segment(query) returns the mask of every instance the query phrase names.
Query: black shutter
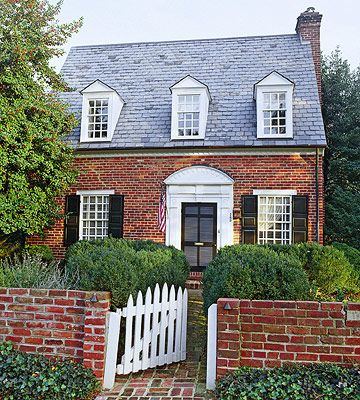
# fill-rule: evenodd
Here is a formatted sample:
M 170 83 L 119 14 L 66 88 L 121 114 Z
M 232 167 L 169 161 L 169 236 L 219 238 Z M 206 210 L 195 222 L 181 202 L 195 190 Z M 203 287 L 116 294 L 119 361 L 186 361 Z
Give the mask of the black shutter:
M 71 245 L 76 242 L 79 238 L 79 226 L 80 204 L 80 196 L 76 195 L 68 195 L 65 199 L 65 214 L 64 237 L 64 242 L 65 246 Z
M 124 196 L 120 195 L 109 195 L 109 219 L 108 232 L 109 236 L 116 238 L 123 238 L 123 220 L 124 200 Z
M 307 196 L 293 196 L 292 199 L 292 243 L 306 242 L 308 238 L 308 200 Z
M 256 244 L 257 242 L 257 195 L 243 195 L 242 198 L 242 243 L 247 244 Z

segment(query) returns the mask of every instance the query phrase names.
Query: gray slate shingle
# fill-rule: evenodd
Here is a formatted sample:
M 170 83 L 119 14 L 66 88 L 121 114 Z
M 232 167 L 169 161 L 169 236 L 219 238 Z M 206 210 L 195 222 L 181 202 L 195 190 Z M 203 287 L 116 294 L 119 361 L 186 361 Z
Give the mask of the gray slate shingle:
M 76 91 L 62 94 L 62 98 L 71 104 L 71 110 L 81 115 L 82 96 L 78 92 L 98 78 L 117 91 L 125 102 L 111 143 L 79 143 L 80 127 L 76 128 L 69 139 L 78 149 L 123 148 L 162 148 L 212 146 L 325 146 L 326 142 L 317 90 L 315 72 L 309 43 L 301 42 L 298 35 L 288 35 L 183 41 L 84 46 L 72 47 L 61 71 L 65 79 Z M 256 139 L 256 105 L 253 99 L 253 85 L 275 69 L 295 83 L 294 98 L 294 139 Z M 209 86 L 212 99 L 209 109 L 205 140 L 170 140 L 171 116 L 171 95 L 169 87 L 189 74 Z

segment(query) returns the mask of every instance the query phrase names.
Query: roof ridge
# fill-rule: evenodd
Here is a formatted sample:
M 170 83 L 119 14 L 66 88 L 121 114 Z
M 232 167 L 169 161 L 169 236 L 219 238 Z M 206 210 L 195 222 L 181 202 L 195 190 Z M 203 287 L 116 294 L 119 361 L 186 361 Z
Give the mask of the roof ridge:
M 258 39 L 264 38 L 265 39 L 271 38 L 292 37 L 297 37 L 299 36 L 295 33 L 291 34 L 280 34 L 264 35 L 244 36 L 240 36 L 217 38 L 213 38 L 191 39 L 177 39 L 173 40 L 153 41 L 134 42 L 114 43 L 92 44 L 72 46 L 71 49 L 95 47 L 129 46 L 136 45 L 146 45 L 157 44 L 174 43 L 178 43 L 185 42 L 183 43 L 196 42 L 206 42 L 235 40 Z

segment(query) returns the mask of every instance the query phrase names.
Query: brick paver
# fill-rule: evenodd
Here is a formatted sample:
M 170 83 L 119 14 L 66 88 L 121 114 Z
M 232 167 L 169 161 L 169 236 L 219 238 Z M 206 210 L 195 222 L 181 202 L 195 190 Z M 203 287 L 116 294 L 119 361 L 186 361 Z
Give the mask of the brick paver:
M 116 376 L 116 382 L 114 388 L 110 391 L 104 392 L 96 400 L 125 400 L 123 399 L 136 400 L 148 399 L 155 400 L 169 400 L 173 399 L 182 400 L 198 400 L 213 399 L 212 395 L 205 390 L 205 381 L 206 361 L 205 357 L 206 333 L 206 321 L 204 317 L 202 307 L 203 307 L 201 293 L 199 290 L 189 290 L 188 328 L 187 349 L 187 359 L 185 362 L 177 363 L 124 376 L 120 375 Z

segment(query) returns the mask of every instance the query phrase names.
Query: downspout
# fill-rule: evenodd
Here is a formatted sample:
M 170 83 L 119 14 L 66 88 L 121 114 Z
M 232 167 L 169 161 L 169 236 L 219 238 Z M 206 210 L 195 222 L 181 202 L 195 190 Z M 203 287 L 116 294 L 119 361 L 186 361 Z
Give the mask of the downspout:
M 320 218 L 319 205 L 319 176 L 318 178 L 319 167 L 318 154 L 319 156 L 318 150 L 320 149 L 316 148 L 316 154 L 315 173 L 315 181 L 316 191 L 315 195 L 316 199 L 316 242 L 319 242 Z

